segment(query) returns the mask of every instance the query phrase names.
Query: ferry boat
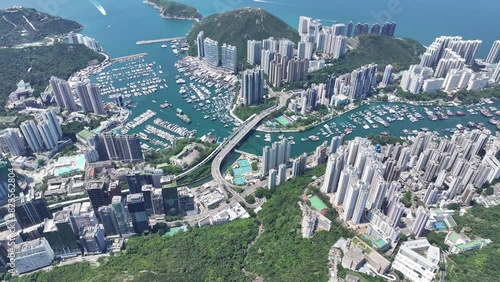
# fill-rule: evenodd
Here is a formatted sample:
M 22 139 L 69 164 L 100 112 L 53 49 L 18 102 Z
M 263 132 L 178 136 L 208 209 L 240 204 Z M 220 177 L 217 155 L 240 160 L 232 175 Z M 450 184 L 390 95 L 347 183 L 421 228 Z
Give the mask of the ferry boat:
M 191 124 L 191 121 L 187 115 L 183 113 L 183 111 L 179 108 L 177 108 L 176 111 L 177 112 L 176 116 L 180 118 L 183 121 L 189 124 L 190 122 Z
M 310 139 L 308 140 L 314 141 L 318 141 L 319 139 L 319 137 L 315 135 L 312 135 L 308 137 Z

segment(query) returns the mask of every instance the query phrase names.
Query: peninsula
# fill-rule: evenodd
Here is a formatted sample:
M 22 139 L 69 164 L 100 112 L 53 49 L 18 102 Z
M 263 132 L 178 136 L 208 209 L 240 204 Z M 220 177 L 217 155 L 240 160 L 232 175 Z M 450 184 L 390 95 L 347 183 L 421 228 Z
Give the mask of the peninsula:
M 191 6 L 181 3 L 173 1 L 165 0 L 147 0 L 143 3 L 149 4 L 153 6 L 160 11 L 161 16 L 165 18 L 180 19 L 200 21 L 203 17 L 198 11 L 197 9 Z
M 0 10 L 0 47 L 10 47 L 22 44 L 37 42 L 45 40 L 48 37 L 56 37 L 63 36 L 72 31 L 78 30 L 82 28 L 80 24 L 74 21 L 53 16 L 36 10 L 36 9 L 20 7 L 14 7 Z

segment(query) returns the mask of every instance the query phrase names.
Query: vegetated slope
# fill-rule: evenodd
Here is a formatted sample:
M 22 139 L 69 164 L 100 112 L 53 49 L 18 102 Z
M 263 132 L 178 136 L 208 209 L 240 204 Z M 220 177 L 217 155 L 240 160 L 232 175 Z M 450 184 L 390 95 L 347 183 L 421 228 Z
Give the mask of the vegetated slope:
M 241 271 L 246 252 L 247 245 L 257 236 L 258 226 L 255 219 L 243 219 L 222 226 L 198 228 L 169 237 L 161 237 L 157 234 L 133 237 L 127 242 L 125 252 L 109 257 L 105 262 L 101 261 L 99 267 L 92 267 L 87 263 L 81 263 L 59 267 L 47 272 L 42 271 L 29 276 L 20 277 L 17 281 L 36 281 L 41 282 L 64 281 L 90 281 L 94 282 L 127 281 L 189 282 L 196 281 L 250 281 Z
M 475 235 L 485 239 L 492 239 L 492 243 L 484 247 L 480 250 L 466 252 L 462 254 L 454 255 L 449 256 L 447 260 L 447 273 L 446 280 L 457 282 L 480 281 L 497 281 L 500 276 L 500 257 L 499 253 L 500 247 L 500 227 L 498 220 L 500 217 L 500 206 L 487 208 L 478 204 L 473 206 L 464 216 L 454 217 L 458 226 L 454 228 L 459 233 L 462 229 L 473 240 Z
M 176 18 L 197 19 L 202 19 L 203 17 L 198 11 L 197 9 L 191 6 L 182 3 L 166 0 L 147 0 L 147 2 L 156 6 L 160 11 L 162 16 L 168 18 Z
M 406 38 L 402 39 L 394 38 L 387 36 L 367 34 L 354 38 L 354 45 L 357 45 L 355 49 L 348 51 L 345 57 L 333 61 L 331 66 L 326 67 L 310 74 L 312 82 L 319 83 L 323 83 L 329 74 L 341 75 L 349 72 L 366 64 L 373 63 L 377 63 L 379 71 L 383 71 L 386 65 L 390 64 L 394 66 L 394 71 L 401 71 L 407 69 L 410 65 L 420 63 L 419 56 L 426 50 L 421 44 L 415 40 Z
M 72 31 L 79 30 L 82 26 L 76 22 L 49 15 L 50 14 L 43 13 L 31 8 L 22 8 L 16 7 L 7 9 L 0 10 L 0 46 L 9 47 L 20 44 L 40 41 L 49 36 L 64 35 Z
M 57 44 L 52 46 L 29 47 L 20 49 L 14 48 L 0 48 L 0 62 L 2 62 L 0 69 L 0 115 L 4 109 L 5 103 L 10 93 L 16 89 L 16 84 L 22 79 L 30 83 L 37 93 L 41 92 L 47 86 L 51 76 L 55 76 L 66 79 L 73 73 L 87 66 L 92 63 L 95 64 L 104 60 L 105 57 L 95 52 L 83 45 L 61 44 Z
M 260 40 L 271 37 L 280 38 L 286 38 L 298 43 L 300 39 L 297 31 L 291 27 L 282 20 L 266 11 L 260 8 L 242 8 L 222 13 L 212 15 L 195 24 L 189 34 L 188 39 L 190 46 L 189 54 L 195 56 L 196 55 L 196 37 L 200 31 L 204 31 L 205 37 L 208 37 L 219 42 L 219 46 L 226 43 L 237 47 L 238 57 L 238 62 L 241 63 L 246 60 L 247 40 Z
M 301 221 L 302 217 L 300 209 L 297 203 L 300 199 L 303 191 L 311 181 L 311 176 L 321 176 L 324 172 L 325 166 L 321 166 L 307 172 L 304 176 L 292 179 L 277 187 L 272 196 L 265 204 L 263 210 L 259 212 L 258 217 L 263 225 L 265 231 L 251 248 L 245 261 L 245 269 L 262 277 L 266 282 L 281 281 L 285 282 L 301 281 L 328 281 L 328 253 L 331 246 L 342 236 L 349 237 L 349 232 L 339 224 L 332 222 L 332 227 L 330 232 L 321 231 L 315 234 L 313 238 L 307 239 L 302 238 L 301 231 Z

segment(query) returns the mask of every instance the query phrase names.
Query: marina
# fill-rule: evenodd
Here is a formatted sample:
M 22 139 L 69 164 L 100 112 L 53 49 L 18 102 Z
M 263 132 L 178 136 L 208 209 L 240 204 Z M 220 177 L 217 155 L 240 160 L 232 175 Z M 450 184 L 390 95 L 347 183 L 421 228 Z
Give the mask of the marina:
M 488 134 L 496 134 L 497 127 L 500 128 L 500 111 L 497 115 L 490 107 L 499 107 L 500 101 L 487 101 L 487 103 L 473 105 L 465 107 L 451 107 L 417 106 L 401 103 L 389 103 L 373 102 L 368 105 L 364 105 L 325 122 L 309 130 L 301 132 L 272 132 L 263 134 L 262 132 L 256 131 L 237 149 L 252 154 L 262 155 L 262 147 L 284 138 L 293 138 L 301 141 L 292 146 L 291 156 L 296 156 L 305 151 L 312 152 L 320 143 L 325 141 L 330 142 L 331 138 L 336 135 L 345 134 L 345 140 L 350 140 L 357 136 L 365 137 L 369 135 L 394 136 L 400 136 L 404 140 L 411 140 L 420 131 L 432 131 L 442 136 L 451 136 L 455 130 L 465 130 L 478 129 Z M 498 117 L 488 117 L 480 113 L 480 108 L 486 108 Z M 427 116 L 425 111 L 432 111 L 435 116 L 439 111 L 441 119 Z M 471 115 L 470 112 L 477 112 Z
M 193 58 L 185 57 L 179 58 L 175 65 L 177 73 L 165 73 L 161 64 L 140 56 L 132 57 L 115 62 L 92 78 L 100 86 L 105 102 L 114 102 L 115 97 L 120 96 L 124 99 L 124 106 L 129 109 L 131 121 L 117 131 L 122 134 L 140 134 L 144 150 L 156 150 L 170 147 L 175 139 L 184 137 L 199 138 L 206 134 L 214 135 L 220 138 L 226 137 L 239 124 L 229 113 L 236 94 L 235 84 L 238 80 L 235 75 L 222 73 L 205 68 Z M 182 42 L 173 41 L 172 49 L 185 48 Z M 168 87 L 167 81 L 175 81 L 172 87 Z M 158 114 L 153 121 L 149 120 Z

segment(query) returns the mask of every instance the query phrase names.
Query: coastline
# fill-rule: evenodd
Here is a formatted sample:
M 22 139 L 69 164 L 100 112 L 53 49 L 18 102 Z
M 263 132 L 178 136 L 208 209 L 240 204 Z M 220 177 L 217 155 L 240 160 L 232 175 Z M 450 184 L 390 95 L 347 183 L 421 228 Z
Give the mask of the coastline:
M 381 102 L 376 100 L 367 99 L 361 104 L 342 112 L 335 115 L 330 116 L 325 119 L 315 121 L 315 123 L 310 125 L 303 128 L 299 128 L 285 129 L 281 128 L 277 129 L 272 129 L 266 128 L 261 125 L 255 131 L 266 133 L 295 133 L 304 132 L 313 129 L 318 126 L 335 118 L 340 117 L 350 112 L 359 108 L 367 103 L 374 102 Z M 390 104 L 395 103 L 402 103 L 414 106 L 448 106 L 461 107 L 465 108 L 470 106 L 474 104 L 466 104 L 449 101 L 448 102 L 439 100 L 425 101 L 416 101 L 404 100 L 392 94 L 393 98 L 384 103 Z M 377 95 L 370 97 L 371 98 L 376 97 Z
M 160 17 L 167 19 L 171 19 L 186 20 L 190 20 L 198 22 L 200 22 L 201 19 L 193 17 L 186 17 L 172 16 L 168 16 L 164 15 L 164 8 L 157 5 L 158 4 L 153 3 L 148 0 L 144 0 L 143 3 L 147 4 L 152 6 L 160 12 Z M 196 11 L 199 12 L 199 10 Z

